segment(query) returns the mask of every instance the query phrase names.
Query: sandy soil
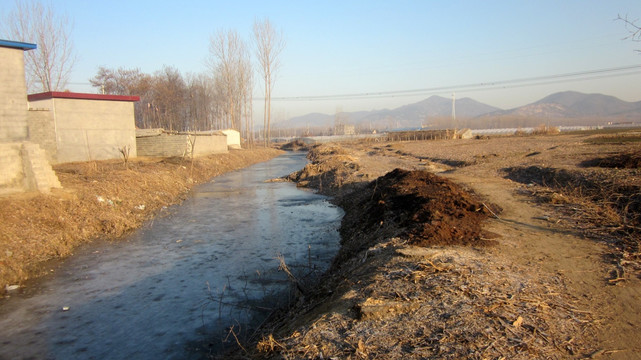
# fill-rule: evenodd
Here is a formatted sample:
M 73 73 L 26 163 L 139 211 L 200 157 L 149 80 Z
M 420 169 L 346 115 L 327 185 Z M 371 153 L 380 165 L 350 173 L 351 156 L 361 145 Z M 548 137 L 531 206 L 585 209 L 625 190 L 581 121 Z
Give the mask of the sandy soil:
M 587 134 L 438 141 L 321 145 L 310 152 L 311 164 L 290 179 L 334 196 L 347 211 L 342 229 L 344 247 L 314 295 L 308 295 L 289 311 L 274 316 L 252 348 L 238 356 L 274 358 L 487 359 L 574 358 L 641 359 L 641 308 L 637 305 L 641 294 L 639 255 L 639 202 L 641 179 L 636 159 L 640 151 L 638 133 L 617 134 Z M 397 168 L 435 173 L 467 189 L 477 200 L 473 208 L 488 213 L 482 229 L 499 237 L 478 235 L 479 241 L 430 244 L 428 233 L 418 234 L 428 240 L 420 246 L 409 236 L 407 219 L 415 209 L 410 200 L 392 212 L 410 215 L 387 216 L 377 224 L 370 219 L 385 200 L 379 194 L 384 183 L 378 178 Z M 418 191 L 406 186 L 406 195 L 415 199 Z M 462 198 L 461 193 L 453 192 L 451 197 Z
M 53 167 L 63 186 L 49 194 L 31 193 L 0 197 L 0 295 L 8 288 L 12 289 L 27 279 L 45 274 L 49 271 L 43 266 L 46 261 L 71 255 L 75 247 L 82 243 L 101 237 L 116 239 L 125 233 L 139 227 L 146 221 L 161 214 L 167 206 L 182 201 L 193 186 L 208 180 L 215 176 L 273 158 L 280 154 L 280 150 L 259 148 L 251 150 L 233 150 L 228 153 L 195 158 L 193 163 L 187 158 L 140 158 L 130 161 L 126 169 L 122 161 L 101 161 L 63 164 Z

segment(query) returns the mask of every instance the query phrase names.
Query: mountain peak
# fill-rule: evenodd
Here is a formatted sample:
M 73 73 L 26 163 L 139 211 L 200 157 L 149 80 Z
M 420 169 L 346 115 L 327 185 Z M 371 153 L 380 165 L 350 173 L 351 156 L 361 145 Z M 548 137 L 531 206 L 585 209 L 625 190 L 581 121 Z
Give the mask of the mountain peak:
M 540 116 L 557 117 L 613 117 L 641 111 L 641 102 L 627 102 L 612 96 L 600 94 L 589 94 L 573 91 L 566 91 L 552 94 L 534 103 L 510 110 L 510 111 L 520 113 L 532 113 L 531 110 L 536 108 L 541 109 L 547 108 L 551 111 L 539 111 Z

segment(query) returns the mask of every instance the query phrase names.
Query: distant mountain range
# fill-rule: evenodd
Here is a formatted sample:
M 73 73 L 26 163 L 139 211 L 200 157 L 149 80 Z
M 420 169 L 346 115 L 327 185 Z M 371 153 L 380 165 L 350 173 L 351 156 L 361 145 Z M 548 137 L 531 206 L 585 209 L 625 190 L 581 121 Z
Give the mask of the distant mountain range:
M 626 102 L 615 97 L 599 94 L 586 94 L 570 91 L 553 94 L 533 103 L 512 109 L 504 110 L 468 98 L 456 99 L 456 118 L 461 120 L 459 127 L 487 127 L 492 119 L 502 119 L 501 126 L 510 126 L 508 119 L 514 119 L 516 126 L 532 126 L 523 122 L 526 119 L 533 124 L 545 120 L 554 122 L 554 125 L 577 125 L 577 121 L 616 119 L 620 121 L 641 121 L 641 102 Z M 350 124 L 363 128 L 383 129 L 429 127 L 451 127 L 452 99 L 436 96 L 431 96 L 425 100 L 393 109 L 340 113 L 339 116 Z M 288 128 L 319 127 L 333 127 L 335 115 L 313 113 L 296 117 L 277 123 L 277 127 Z
M 552 94 L 534 103 L 508 110 L 503 110 L 487 114 L 488 116 L 507 115 L 533 117 L 558 118 L 638 118 L 641 114 L 641 101 L 637 102 L 626 102 L 615 97 L 599 94 L 586 94 L 570 91 Z

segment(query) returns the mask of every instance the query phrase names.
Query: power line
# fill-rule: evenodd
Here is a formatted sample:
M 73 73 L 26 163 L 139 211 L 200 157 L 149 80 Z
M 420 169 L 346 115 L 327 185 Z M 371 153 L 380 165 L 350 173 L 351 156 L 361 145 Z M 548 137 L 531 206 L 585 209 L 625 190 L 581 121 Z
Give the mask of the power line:
M 428 88 L 366 93 L 360 93 L 329 95 L 307 96 L 279 97 L 273 97 L 272 101 L 311 101 L 334 100 L 348 100 L 412 96 L 455 91 L 475 91 L 488 90 L 502 88 L 510 88 L 527 86 L 542 85 L 575 81 L 581 81 L 636 74 L 641 72 L 641 65 L 632 65 L 610 68 L 606 68 L 567 73 L 505 80 L 450 86 L 443 86 Z

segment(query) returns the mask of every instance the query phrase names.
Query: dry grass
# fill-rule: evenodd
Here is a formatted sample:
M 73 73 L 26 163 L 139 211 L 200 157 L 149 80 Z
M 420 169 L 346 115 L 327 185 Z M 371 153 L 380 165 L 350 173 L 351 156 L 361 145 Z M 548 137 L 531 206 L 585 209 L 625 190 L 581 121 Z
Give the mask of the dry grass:
M 541 358 L 558 359 L 584 356 L 594 351 L 585 341 L 591 334 L 594 321 L 590 312 L 577 308 L 572 298 L 555 279 L 533 279 L 513 265 L 491 261 L 481 253 L 468 248 L 444 248 L 416 250 L 405 246 L 400 239 L 392 239 L 369 250 L 370 254 L 367 262 L 351 261 L 343 271 L 348 281 L 358 279 L 358 283 L 338 285 L 336 293 L 324 304 L 317 303 L 305 309 L 297 308 L 294 314 L 316 313 L 314 317 L 305 320 L 303 325 L 291 328 L 280 337 L 268 334 L 258 343 L 258 349 L 267 359 L 273 356 L 291 359 L 323 358 L 360 359 L 492 359 L 501 358 L 522 359 Z M 313 309 L 331 306 L 332 301 L 336 307 L 344 310 L 319 313 Z M 339 301 L 350 304 L 338 306 Z

